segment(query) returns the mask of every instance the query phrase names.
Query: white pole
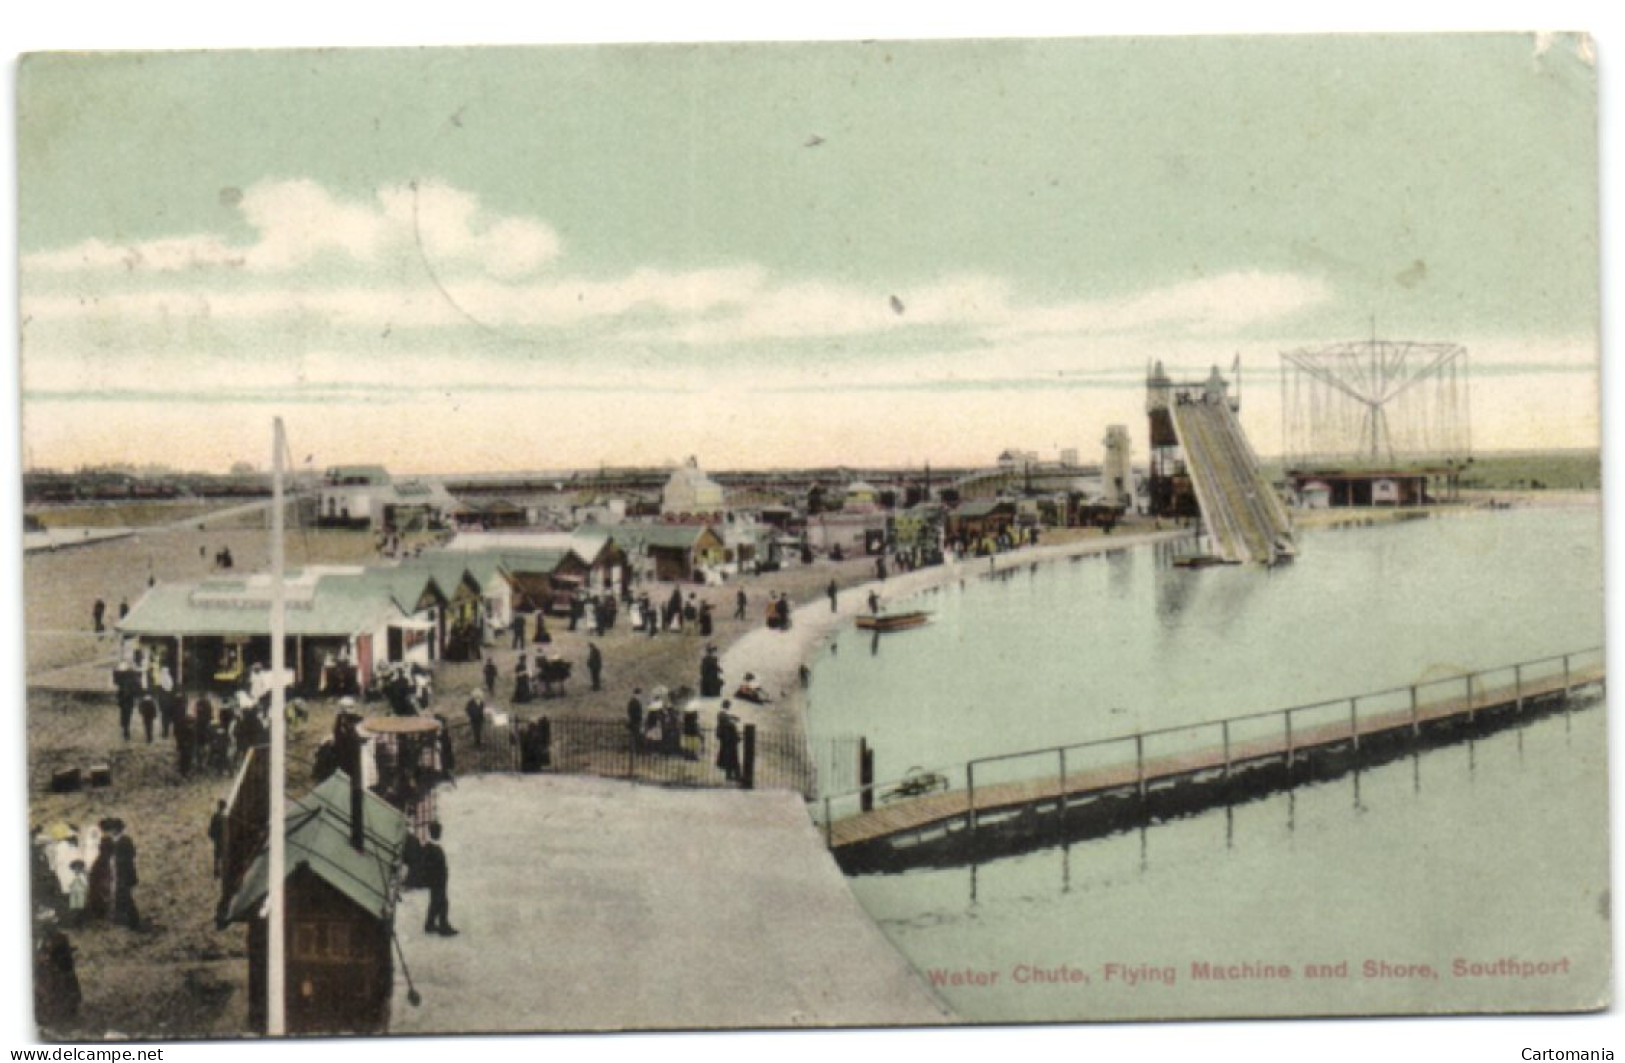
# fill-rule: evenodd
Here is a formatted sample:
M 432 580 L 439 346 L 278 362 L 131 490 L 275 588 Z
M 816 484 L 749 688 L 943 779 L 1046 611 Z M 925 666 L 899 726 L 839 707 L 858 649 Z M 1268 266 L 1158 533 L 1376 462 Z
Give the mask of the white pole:
M 271 721 L 269 823 L 269 919 L 267 961 L 267 1033 L 271 1036 L 286 1035 L 285 994 L 285 693 L 282 682 L 285 665 L 284 511 L 283 480 L 284 427 L 280 417 L 274 421 L 273 492 L 271 531 L 272 588 L 271 631 Z

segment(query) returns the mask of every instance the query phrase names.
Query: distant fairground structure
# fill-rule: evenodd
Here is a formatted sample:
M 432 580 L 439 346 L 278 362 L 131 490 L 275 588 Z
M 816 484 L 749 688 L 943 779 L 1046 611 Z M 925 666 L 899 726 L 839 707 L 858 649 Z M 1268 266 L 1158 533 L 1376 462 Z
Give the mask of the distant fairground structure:
M 1390 465 L 1419 462 L 1460 463 L 1471 451 L 1470 404 L 1467 350 L 1459 344 L 1383 340 L 1374 338 L 1282 353 L 1283 448 L 1288 468 L 1316 465 Z

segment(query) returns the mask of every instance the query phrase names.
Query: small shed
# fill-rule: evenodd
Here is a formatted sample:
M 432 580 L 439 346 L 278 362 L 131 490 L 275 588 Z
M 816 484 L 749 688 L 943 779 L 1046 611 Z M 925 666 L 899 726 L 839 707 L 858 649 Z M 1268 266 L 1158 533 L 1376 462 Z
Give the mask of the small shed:
M 700 570 L 707 565 L 721 565 L 726 555 L 726 546 L 722 538 L 708 524 L 653 524 L 641 528 L 635 533 L 652 565 L 655 580 L 664 581 L 691 581 L 700 579 Z
M 825 554 L 831 554 L 838 548 L 846 557 L 885 552 L 891 533 L 891 522 L 887 514 L 879 511 L 868 512 L 843 512 L 819 514 L 808 519 L 806 533 L 808 543 L 811 548 Z
M 950 537 L 963 539 L 968 542 L 996 536 L 1009 529 L 1016 519 L 1016 506 L 1012 501 L 997 499 L 965 502 L 948 515 L 948 532 Z
M 571 549 L 504 549 L 495 556 L 512 587 L 512 609 L 516 611 L 549 611 L 557 600 L 563 601 L 586 583 L 588 564 Z
M 399 569 L 408 573 L 420 573 L 428 577 L 445 598 L 439 626 L 442 632 L 440 657 L 449 661 L 466 661 L 479 658 L 485 624 L 485 583 L 491 581 L 495 565 L 493 559 L 481 558 L 479 566 L 484 579 L 475 573 L 469 560 L 454 553 L 432 550 L 400 563 Z
M 1428 504 L 1434 501 L 1427 491 L 1429 472 L 1404 470 L 1290 470 L 1287 475 L 1292 490 L 1306 506 L 1315 504 L 1308 499 L 1311 489 L 1326 491 L 1326 505 L 1332 508 L 1368 506 L 1411 506 Z
M 367 1034 L 387 1031 L 393 986 L 392 939 L 397 885 L 406 838 L 405 817 L 375 795 L 353 791 L 349 777 L 340 770 L 290 808 L 286 820 L 285 954 L 287 1031 L 291 1034 Z M 263 1032 L 266 1025 L 269 857 L 263 849 L 248 871 L 226 914 L 226 921 L 248 923 L 250 1028 Z M 352 811 L 361 808 L 359 830 Z

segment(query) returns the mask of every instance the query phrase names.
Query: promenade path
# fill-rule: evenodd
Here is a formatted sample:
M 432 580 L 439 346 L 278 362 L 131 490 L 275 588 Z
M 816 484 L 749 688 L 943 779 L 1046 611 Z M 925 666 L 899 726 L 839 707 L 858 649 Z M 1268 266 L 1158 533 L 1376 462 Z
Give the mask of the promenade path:
M 462 934 L 448 938 L 425 935 L 426 891 L 405 894 L 396 921 L 405 959 L 423 1003 L 413 1008 L 398 964 L 390 1031 L 400 1034 L 468 1032 L 943 1024 L 955 1020 L 861 910 L 795 793 L 665 789 L 596 778 L 555 776 L 480 776 L 441 790 L 438 801 L 449 865 L 451 922 Z

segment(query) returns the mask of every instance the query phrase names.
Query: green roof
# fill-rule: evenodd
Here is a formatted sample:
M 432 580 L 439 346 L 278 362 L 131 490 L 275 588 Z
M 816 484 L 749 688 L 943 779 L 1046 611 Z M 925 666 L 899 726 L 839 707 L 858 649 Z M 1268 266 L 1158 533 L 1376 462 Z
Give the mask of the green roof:
M 228 592 L 245 587 L 242 581 L 204 581 L 198 584 L 166 583 L 153 586 L 115 626 L 124 634 L 134 636 L 269 635 L 271 602 L 263 597 L 231 599 Z M 288 635 L 347 637 L 376 630 L 386 621 L 409 611 L 395 603 L 388 586 L 358 575 L 323 575 L 309 599 L 288 602 L 285 614 Z
M 694 547 L 701 536 L 712 529 L 706 524 L 652 524 L 626 529 L 627 542 L 647 547 L 678 548 L 690 549 Z
M 449 580 L 461 579 L 464 574 L 472 578 L 484 593 L 489 593 L 493 582 L 501 577 L 500 555 L 483 551 L 456 551 L 440 549 L 424 550 L 421 556 L 412 561 L 427 564 L 443 588 L 447 583 L 439 578 L 445 574 Z
M 458 585 L 463 582 L 466 576 L 473 578 L 476 584 L 482 583 L 477 577 L 473 577 L 463 557 L 438 551 L 426 551 L 419 556 L 402 561 L 398 567 L 402 570 L 422 573 L 432 579 L 442 592 L 449 597 L 453 596 Z
M 548 574 L 556 571 L 573 552 L 567 549 L 502 549 L 493 555 L 504 570 L 517 574 L 538 573 Z
M 350 843 L 350 780 L 343 771 L 336 772 L 288 810 L 285 825 L 286 852 L 285 873 L 290 877 L 302 864 L 376 919 L 387 916 L 393 901 L 392 885 L 406 837 L 406 820 L 400 812 L 372 793 L 363 794 L 364 851 L 358 853 Z M 245 877 L 228 910 L 227 921 L 240 921 L 254 914 L 269 891 L 269 855 L 263 847 Z
M 409 567 L 405 564 L 391 567 L 368 568 L 360 578 L 361 582 L 383 589 L 402 612 L 409 615 L 415 611 L 419 602 L 427 589 L 432 586 L 440 598 L 449 599 L 450 595 L 444 590 L 438 580 L 426 569 Z M 452 579 L 461 580 L 460 572 Z
M 1003 507 L 1011 507 L 1012 503 L 1002 500 L 995 499 L 970 502 L 965 503 L 959 506 L 955 513 L 958 517 L 976 517 L 989 515 Z

